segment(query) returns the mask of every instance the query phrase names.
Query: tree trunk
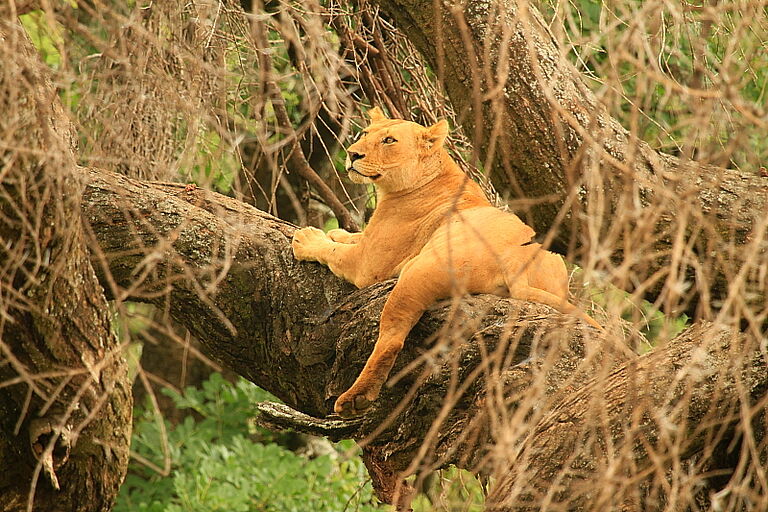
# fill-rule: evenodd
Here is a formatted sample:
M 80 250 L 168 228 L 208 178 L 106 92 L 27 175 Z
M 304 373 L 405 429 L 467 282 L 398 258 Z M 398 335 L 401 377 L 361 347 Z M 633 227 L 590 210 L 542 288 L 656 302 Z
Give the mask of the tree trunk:
M 0 150 L 2 184 L 0 195 L 0 340 L 0 509 L 5 511 L 26 510 L 75 511 L 110 510 L 127 469 L 132 402 L 126 366 L 120 345 L 111 330 L 109 309 L 90 262 L 83 237 L 79 203 L 84 185 L 82 173 L 77 172 L 72 150 L 75 138 L 44 67 L 19 24 L 0 19 L 0 131 L 4 137 Z
M 631 134 L 606 112 L 558 47 L 535 7 L 525 0 L 505 0 L 459 4 L 429 0 L 375 1 L 415 45 L 438 74 L 467 134 L 471 137 L 497 190 L 523 201 L 511 203 L 540 234 L 555 230 L 553 245 L 559 251 L 585 244 L 582 254 L 575 256 L 585 268 L 601 264 L 587 261 L 587 249 L 612 255 L 613 267 L 619 267 L 614 284 L 625 290 L 637 289 L 652 300 L 664 292 L 663 304 L 679 301 L 679 283 L 693 283 L 682 307 L 707 315 L 718 301 L 733 293 L 754 297 L 754 307 L 765 306 L 765 290 L 751 282 L 734 291 L 731 284 L 740 273 L 756 272 L 765 257 L 749 260 L 751 250 L 733 251 L 733 245 L 746 245 L 767 235 L 763 220 L 768 209 L 767 178 L 744 171 L 720 168 L 657 153 Z M 681 258 L 676 257 L 674 243 L 690 249 Z

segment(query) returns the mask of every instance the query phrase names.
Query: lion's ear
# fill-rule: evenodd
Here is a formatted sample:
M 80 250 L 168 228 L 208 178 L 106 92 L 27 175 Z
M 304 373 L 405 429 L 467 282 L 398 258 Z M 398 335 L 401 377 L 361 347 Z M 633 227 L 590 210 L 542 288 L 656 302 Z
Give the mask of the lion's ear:
M 383 111 L 378 107 L 374 107 L 368 111 L 367 114 L 371 122 L 376 122 L 388 119 L 387 118 Z
M 427 128 L 424 134 L 424 138 L 428 149 L 436 148 L 436 149 L 442 146 L 444 141 L 448 134 L 449 130 L 448 122 L 444 119 Z

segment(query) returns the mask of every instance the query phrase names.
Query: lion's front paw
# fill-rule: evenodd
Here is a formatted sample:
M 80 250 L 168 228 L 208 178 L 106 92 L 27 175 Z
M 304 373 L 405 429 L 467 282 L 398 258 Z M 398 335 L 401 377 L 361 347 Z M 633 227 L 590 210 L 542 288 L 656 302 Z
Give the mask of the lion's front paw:
M 378 394 L 372 390 L 367 392 L 363 389 L 357 390 L 353 387 L 341 395 L 336 401 L 333 410 L 343 418 L 349 418 L 359 416 L 366 413 L 370 409 Z
M 319 257 L 326 248 L 329 242 L 328 238 L 322 230 L 312 227 L 308 227 L 297 230 L 294 234 L 292 242 L 292 247 L 295 258 L 302 261 L 317 261 Z

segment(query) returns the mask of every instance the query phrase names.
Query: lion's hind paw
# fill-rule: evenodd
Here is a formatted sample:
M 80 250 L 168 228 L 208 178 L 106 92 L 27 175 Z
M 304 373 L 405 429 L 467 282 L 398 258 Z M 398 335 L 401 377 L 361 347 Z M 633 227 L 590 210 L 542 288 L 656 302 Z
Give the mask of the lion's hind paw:
M 370 410 L 373 402 L 364 395 L 350 396 L 344 396 L 347 394 L 343 394 L 336 402 L 334 406 L 334 411 L 343 418 L 351 418 L 363 415 Z

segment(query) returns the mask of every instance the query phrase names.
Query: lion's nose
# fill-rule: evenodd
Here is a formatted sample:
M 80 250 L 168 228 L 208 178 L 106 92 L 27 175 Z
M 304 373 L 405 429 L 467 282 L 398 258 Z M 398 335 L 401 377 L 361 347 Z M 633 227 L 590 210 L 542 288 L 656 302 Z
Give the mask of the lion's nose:
M 365 155 L 360 153 L 354 152 L 349 152 L 348 154 L 351 162 L 353 162 L 357 160 L 362 159 Z

